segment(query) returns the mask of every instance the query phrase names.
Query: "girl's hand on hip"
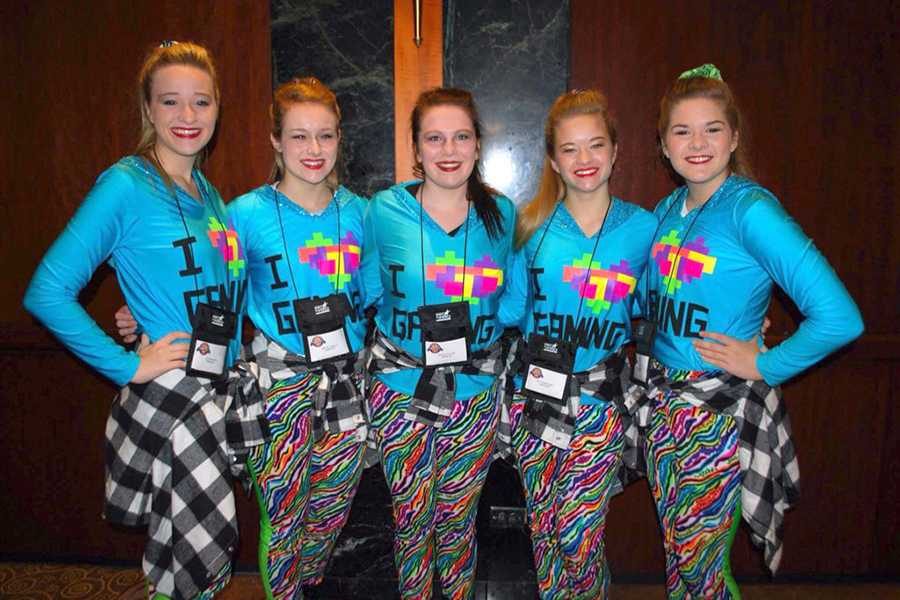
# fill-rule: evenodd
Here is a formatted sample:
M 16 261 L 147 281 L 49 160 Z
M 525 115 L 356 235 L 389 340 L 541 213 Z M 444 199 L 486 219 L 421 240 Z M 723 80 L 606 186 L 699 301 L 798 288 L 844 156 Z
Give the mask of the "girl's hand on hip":
M 142 337 L 141 348 L 138 352 L 140 359 L 140 364 L 131 381 L 133 383 L 146 383 L 171 370 L 186 367 L 185 361 L 190 345 L 177 340 L 190 340 L 191 335 L 184 332 L 172 332 L 151 344 L 147 344 L 146 333 Z
M 757 335 L 750 340 L 743 341 L 723 334 L 701 330 L 700 335 L 703 339 L 694 341 L 693 345 L 703 360 L 732 374 L 743 379 L 754 380 L 762 380 L 763 376 L 756 367 L 756 359 L 760 351 Z

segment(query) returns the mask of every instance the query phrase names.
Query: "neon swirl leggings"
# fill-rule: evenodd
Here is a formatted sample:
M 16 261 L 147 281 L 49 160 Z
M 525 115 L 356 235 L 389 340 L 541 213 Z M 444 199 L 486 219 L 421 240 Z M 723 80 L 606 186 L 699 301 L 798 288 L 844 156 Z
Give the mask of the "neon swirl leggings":
M 623 430 L 618 414 L 613 405 L 582 405 L 576 420 L 575 430 L 569 449 L 559 449 L 534 436 L 520 423 L 525 404 L 523 396 L 516 395 L 511 408 L 513 428 L 512 442 L 526 499 L 538 588 L 542 600 L 592 600 L 608 597 L 609 570 L 606 562 L 603 537 L 608 506 L 620 464 L 623 445 Z
M 248 461 L 260 510 L 259 565 L 267 598 L 301 598 L 301 585 L 317 585 L 322 578 L 336 540 L 346 521 L 361 476 L 364 445 L 357 440 L 355 431 L 324 435 L 322 439 L 314 442 L 312 428 L 312 394 L 321 380 L 317 374 L 305 374 L 276 382 L 266 394 L 266 415 L 270 424 L 271 441 L 252 450 Z
M 443 594 L 453 600 L 472 598 L 476 561 L 475 522 L 479 497 L 488 472 L 494 447 L 500 408 L 495 398 L 494 388 L 466 400 L 457 400 L 442 430 L 404 418 L 404 412 L 411 397 L 392 390 L 380 382 L 375 382 L 369 398 L 369 414 L 384 472 L 391 493 L 395 525 L 394 558 L 398 572 L 401 597 L 406 599 L 427 600 L 432 597 L 432 578 L 436 566 Z
M 663 396 L 654 408 L 648 435 L 648 479 L 657 510 L 662 531 L 666 561 L 666 583 L 668 596 L 673 599 L 690 598 L 718 599 L 741 598 L 737 586 L 732 577 L 729 556 L 735 532 L 740 519 L 740 485 L 741 477 L 738 450 L 738 432 L 733 418 L 701 409 L 680 398 L 675 391 Z

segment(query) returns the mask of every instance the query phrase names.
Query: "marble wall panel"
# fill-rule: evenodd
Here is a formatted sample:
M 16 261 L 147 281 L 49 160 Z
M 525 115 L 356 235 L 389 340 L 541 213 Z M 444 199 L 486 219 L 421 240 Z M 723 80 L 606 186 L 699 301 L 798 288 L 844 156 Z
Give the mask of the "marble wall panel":
M 444 0 L 444 84 L 469 89 L 474 93 L 485 129 L 482 147 L 482 166 L 486 181 L 518 203 L 529 199 L 536 189 L 543 160 L 543 123 L 548 109 L 555 97 L 566 90 L 569 68 L 569 0 Z
M 336 92 L 342 112 L 344 184 L 357 193 L 369 195 L 392 184 L 394 180 L 393 122 L 393 3 L 389 0 L 376 0 L 369 2 L 351 2 L 336 0 L 271 0 L 273 81 L 277 85 L 295 76 L 315 75 Z

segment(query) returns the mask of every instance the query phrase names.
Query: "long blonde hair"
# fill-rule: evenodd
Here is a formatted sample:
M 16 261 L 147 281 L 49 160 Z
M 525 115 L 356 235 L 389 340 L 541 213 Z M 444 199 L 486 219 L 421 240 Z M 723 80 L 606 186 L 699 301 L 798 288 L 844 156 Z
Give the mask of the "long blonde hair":
M 576 115 L 598 115 L 605 123 L 611 143 L 615 146 L 617 142 L 617 136 L 615 123 L 609 112 L 607 100 L 601 92 L 595 89 L 569 91 L 559 96 L 550 108 L 544 128 L 545 150 L 542 174 L 536 195 L 522 207 L 518 216 L 515 240 L 516 248 L 523 246 L 533 234 L 552 213 L 557 203 L 564 195 L 565 185 L 558 173 L 553 170 L 551 163 L 556 144 L 556 129 L 562 120 Z
M 159 69 L 172 65 L 180 65 L 196 67 L 210 75 L 213 85 L 215 104 L 220 105 L 220 94 L 216 69 L 210 53 L 203 46 L 190 42 L 167 42 L 151 50 L 146 57 L 138 75 L 138 99 L 141 118 L 141 131 L 135 154 L 149 161 L 157 170 L 167 185 L 173 186 L 172 180 L 162 167 L 155 152 L 156 132 L 148 111 L 152 96 L 153 77 Z M 208 153 L 205 146 L 195 158 L 195 165 L 202 163 Z
M 280 140 L 283 128 L 283 121 L 286 114 L 293 105 L 308 102 L 321 104 L 335 115 L 340 132 L 341 113 L 336 96 L 331 89 L 315 77 L 309 76 L 301 78 L 294 78 L 278 86 L 273 94 L 273 102 L 270 108 L 270 114 L 272 126 L 272 136 Z M 274 161 L 270 175 L 270 182 L 280 181 L 284 175 L 284 164 L 283 157 L 280 152 L 274 151 Z M 339 172 L 341 164 L 340 146 L 335 166 L 326 178 L 326 184 L 332 191 L 336 190 L 339 184 Z

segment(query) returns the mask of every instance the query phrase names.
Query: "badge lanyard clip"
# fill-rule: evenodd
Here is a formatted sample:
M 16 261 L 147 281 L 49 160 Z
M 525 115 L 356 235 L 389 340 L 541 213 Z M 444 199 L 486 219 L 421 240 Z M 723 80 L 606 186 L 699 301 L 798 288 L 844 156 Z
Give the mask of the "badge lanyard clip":
M 422 305 L 417 310 L 420 321 L 422 341 L 422 359 L 426 367 L 463 365 L 468 363 L 471 355 L 472 329 L 468 302 L 464 300 L 456 302 L 440 304 L 428 304 L 426 297 L 426 273 L 424 247 L 424 213 L 423 202 L 419 198 L 420 242 L 422 288 Z M 470 200 L 467 205 L 465 227 L 462 274 L 463 294 L 465 289 L 466 275 L 467 247 L 471 206 Z
M 347 295 L 338 290 L 344 267 L 343 250 L 341 246 L 341 234 L 340 205 L 337 196 L 332 201 L 335 205 L 337 224 L 337 275 L 334 285 L 334 293 L 324 297 L 315 296 L 300 298 L 286 244 L 286 238 L 277 190 L 273 185 L 274 200 L 281 233 L 284 255 L 287 262 L 295 297 L 293 306 L 298 335 L 302 342 L 307 365 L 312 367 L 349 358 L 353 355 L 346 330 L 346 318 L 352 314 L 353 307 Z
M 186 358 L 186 374 L 190 376 L 218 379 L 225 373 L 228 348 L 236 335 L 237 327 L 237 314 L 220 302 L 216 305 L 199 301 L 194 311 L 192 322 L 192 334 L 188 354 Z M 202 202 L 208 204 L 220 224 L 224 227 L 225 222 L 218 213 L 214 203 L 207 195 L 204 184 L 198 178 L 197 187 Z M 180 216 L 186 237 L 191 236 L 177 192 L 170 188 Z M 229 290 L 231 286 L 227 263 L 225 269 L 225 289 Z M 196 273 L 192 273 L 196 291 L 200 292 L 200 286 Z
M 648 318 L 639 318 L 631 333 L 636 345 L 635 362 L 632 372 L 631 378 L 633 382 L 643 386 L 647 386 L 649 365 L 658 328 L 657 314 L 650 314 Z M 709 201 L 707 200 L 700 208 L 694 216 L 685 232 L 681 242 L 675 249 L 668 281 L 664 293 L 667 297 L 671 289 L 672 282 L 677 276 L 677 272 L 681 259 L 680 253 L 684 243 L 697 220 Z M 669 215 L 676 202 L 672 201 L 657 226 L 651 239 L 651 243 L 655 243 L 656 238 L 663 224 Z M 649 286 L 649 272 L 645 279 L 645 301 L 650 309 Z M 663 299 L 659 298 L 658 303 Z M 658 309 L 653 313 L 658 313 Z
M 579 341 L 575 333 L 575 339 L 568 341 L 532 333 L 529 337 L 527 347 L 527 369 L 523 390 L 526 396 L 539 400 L 550 398 L 557 401 L 563 401 L 572 374 Z M 579 304 L 575 320 L 576 332 L 584 301 L 584 287 L 588 285 L 593 261 L 607 217 L 612 207 L 612 197 L 604 215 L 588 263 L 584 281 L 579 289 Z M 547 223 L 534 254 L 529 270 L 533 268 L 544 240 L 560 207 L 566 199 L 564 197 L 557 205 Z

